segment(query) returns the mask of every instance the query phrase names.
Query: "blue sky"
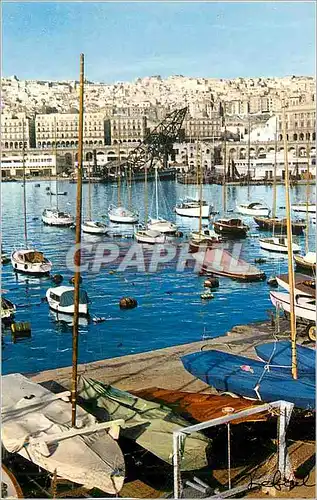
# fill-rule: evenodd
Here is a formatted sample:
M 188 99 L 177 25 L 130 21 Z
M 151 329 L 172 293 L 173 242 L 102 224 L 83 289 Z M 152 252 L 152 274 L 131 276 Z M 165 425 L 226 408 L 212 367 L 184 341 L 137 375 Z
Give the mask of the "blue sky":
M 78 79 L 79 69 L 79 53 L 85 53 L 85 75 L 90 80 L 109 83 L 133 80 L 140 77 L 158 74 L 164 77 L 177 74 L 188 76 L 226 78 L 252 76 L 315 75 L 315 31 L 316 13 L 315 2 L 300 1 L 296 2 L 146 2 L 8 2 L 4 0 L 2 4 L 2 76 L 16 75 L 22 79 Z

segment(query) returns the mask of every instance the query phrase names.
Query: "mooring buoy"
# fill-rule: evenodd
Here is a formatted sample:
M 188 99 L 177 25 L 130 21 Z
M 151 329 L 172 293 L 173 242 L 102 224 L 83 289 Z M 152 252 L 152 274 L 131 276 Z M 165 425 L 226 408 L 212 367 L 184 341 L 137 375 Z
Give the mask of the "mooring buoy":
M 124 297 L 120 299 L 119 304 L 120 308 L 123 309 L 131 309 L 137 307 L 138 304 L 136 299 L 135 299 L 131 297 Z
M 53 275 L 51 278 L 54 283 L 58 285 L 58 284 L 62 283 L 63 279 L 63 276 L 60 274 L 55 274 L 57 275 Z

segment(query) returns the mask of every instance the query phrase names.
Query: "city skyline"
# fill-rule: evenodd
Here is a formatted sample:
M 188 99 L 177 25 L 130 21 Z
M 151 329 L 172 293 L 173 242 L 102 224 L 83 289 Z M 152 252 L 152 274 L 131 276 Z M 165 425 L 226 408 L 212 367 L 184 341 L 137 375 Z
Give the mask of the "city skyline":
M 87 80 L 111 83 L 118 81 L 127 81 L 158 74 L 164 78 L 178 74 L 188 77 L 222 78 L 227 79 L 239 77 L 280 77 L 288 75 L 315 76 L 315 2 L 239 2 L 235 3 L 169 2 L 41 2 L 6 2 L 2 3 L 2 76 L 16 75 L 21 79 L 56 80 L 67 80 L 78 79 L 80 51 L 85 54 Z

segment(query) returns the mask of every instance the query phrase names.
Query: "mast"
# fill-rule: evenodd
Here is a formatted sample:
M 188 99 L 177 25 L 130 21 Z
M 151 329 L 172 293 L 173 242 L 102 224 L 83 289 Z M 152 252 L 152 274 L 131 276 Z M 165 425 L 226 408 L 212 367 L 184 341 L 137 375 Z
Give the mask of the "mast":
M 202 183 L 202 148 L 200 143 L 200 155 L 199 174 L 199 179 L 200 183 L 199 188 L 199 228 L 198 230 L 200 235 L 202 231 Z M 197 172 L 198 170 L 198 161 L 199 157 L 198 152 L 198 140 L 197 143 Z
M 117 178 L 117 200 L 118 208 L 121 204 L 121 169 L 120 171 L 121 155 L 120 149 L 121 143 L 120 145 L 121 140 L 120 125 L 120 119 L 119 117 L 118 126 L 118 135 L 119 133 L 118 142 L 118 159 Z
M 247 181 L 249 185 L 250 177 L 250 132 L 251 128 L 250 123 L 250 116 L 248 112 L 248 157 L 247 174 Z
M 273 197 L 272 208 L 273 228 L 273 236 L 274 238 L 275 228 L 276 207 L 276 184 L 277 164 L 277 115 L 276 117 L 276 123 L 275 140 L 274 159 L 274 163 L 273 184 Z
M 23 177 L 23 196 L 24 218 L 24 233 L 25 247 L 28 248 L 28 244 L 27 225 L 27 221 L 26 196 L 26 186 L 25 165 L 25 122 L 23 117 L 22 124 L 22 138 L 23 142 L 22 151 L 22 155 Z
M 305 253 L 307 254 L 309 250 L 309 221 L 310 223 L 309 216 L 309 205 L 310 185 L 310 167 L 309 163 L 310 159 L 309 150 L 309 145 L 307 142 L 307 148 L 306 152 L 307 160 L 307 173 L 306 194 L 306 222 L 305 243 Z
M 132 207 L 132 169 L 130 163 L 128 167 L 129 169 L 128 187 L 128 207 L 130 211 Z
M 58 211 L 58 181 L 57 162 L 57 149 L 56 140 L 57 136 L 56 123 L 56 116 L 54 116 L 54 150 L 55 160 L 56 178 L 55 184 L 56 196 L 56 207 Z
M 91 200 L 91 165 L 89 160 L 88 165 L 88 220 L 92 220 Z
M 293 379 L 297 379 L 297 363 L 296 340 L 296 327 L 295 304 L 294 295 L 295 285 L 293 263 L 292 240 L 292 233 L 290 203 L 290 189 L 289 176 L 288 153 L 287 146 L 288 148 L 286 125 L 286 104 L 284 99 L 283 106 L 283 128 L 284 150 L 285 185 L 286 210 L 287 224 L 287 236 L 288 258 L 288 274 L 290 298 L 290 318 L 291 336 L 292 366 L 291 371 Z
M 147 183 L 147 163 L 145 163 L 144 170 L 144 201 L 145 209 L 144 214 L 145 226 L 147 225 L 148 215 L 148 202 Z
M 223 172 L 223 211 L 226 212 L 226 194 L 227 196 L 226 189 L 226 165 L 227 161 L 226 148 L 226 122 L 225 124 L 225 128 L 224 132 L 225 136 L 224 147 L 224 158 L 223 163 L 224 161 Z
M 158 211 L 159 213 L 158 206 L 158 163 L 155 167 L 155 190 L 156 208 L 156 217 L 157 219 L 159 218 Z
M 78 141 L 78 161 L 77 184 L 76 213 L 76 244 L 79 249 L 75 254 L 74 261 L 76 268 L 74 279 L 74 317 L 72 343 L 72 380 L 71 393 L 72 415 L 72 427 L 76 427 L 76 412 L 77 390 L 77 374 L 78 352 L 78 335 L 79 313 L 79 301 L 80 279 L 81 251 L 80 252 L 81 236 L 82 202 L 82 171 L 83 149 L 83 123 L 84 101 L 84 54 L 80 54 L 80 84 L 79 107 L 79 118 Z

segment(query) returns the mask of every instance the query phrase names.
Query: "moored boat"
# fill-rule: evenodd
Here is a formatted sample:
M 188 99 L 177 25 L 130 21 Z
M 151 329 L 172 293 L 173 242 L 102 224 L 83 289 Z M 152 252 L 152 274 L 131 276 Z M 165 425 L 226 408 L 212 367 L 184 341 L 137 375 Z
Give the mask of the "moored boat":
M 200 209 L 201 211 L 201 218 L 209 218 L 212 207 L 209 203 L 204 200 L 201 201 L 201 209 L 200 206 L 200 201 L 196 199 L 187 198 L 180 201 L 175 207 L 175 212 L 179 215 L 185 217 L 189 217 L 200 218 Z
M 104 235 L 108 233 L 109 229 L 107 225 L 101 222 L 92 220 L 87 220 L 82 223 L 82 230 L 84 233 L 93 234 L 99 234 Z
M 110 205 L 108 211 L 108 215 L 109 219 L 111 222 L 127 224 L 134 224 L 138 222 L 139 217 L 137 212 L 128 209 L 122 206 L 117 207 L 113 205 Z
M 296 317 L 308 320 L 314 322 L 316 321 L 316 301 L 315 297 L 309 296 L 305 294 L 300 293 L 296 293 L 294 297 L 295 307 L 295 313 Z M 270 298 L 273 305 L 280 308 L 285 312 L 290 313 L 290 294 L 282 292 L 270 291 Z
M 262 203 L 258 202 L 251 202 L 253 203 L 245 204 L 240 204 L 236 206 L 236 211 L 244 215 L 255 216 L 267 216 L 270 214 L 270 210 L 267 206 Z
M 266 402 L 271 402 L 281 400 L 292 402 L 298 408 L 314 410 L 316 405 L 315 398 L 315 377 L 311 376 L 302 377 L 298 380 L 292 379 L 290 374 L 285 372 L 280 367 L 273 370 L 266 370 L 267 363 L 245 357 L 215 350 L 192 353 L 182 357 L 181 360 L 186 370 L 199 379 L 214 387 L 219 391 L 226 391 L 240 396 L 254 399 Z
M 11 263 L 14 271 L 23 273 L 27 274 L 38 275 L 45 275 L 49 274 L 52 268 L 52 264 L 50 260 L 45 257 L 43 253 L 35 249 L 31 249 L 27 248 L 27 249 L 14 250 L 11 255 Z
M 1 438 L 4 448 L 11 453 L 16 453 L 51 473 L 55 473 L 60 477 L 81 485 L 88 489 L 97 488 L 109 494 L 118 494 L 123 485 L 125 473 L 125 467 L 123 455 L 118 445 L 112 436 L 117 438 L 122 421 L 115 421 L 116 428 L 110 425 L 98 424 L 95 418 L 77 405 L 77 417 L 79 425 L 75 428 L 71 428 L 72 410 L 69 391 L 55 394 L 38 384 L 31 381 L 19 373 L 2 376 L 2 415 Z
M 155 218 L 157 219 L 150 218 L 149 223 L 148 221 L 147 228 L 150 230 L 157 231 L 164 234 L 168 235 L 172 235 L 176 233 L 178 229 L 176 224 L 162 218 Z
M 49 288 L 46 293 L 46 297 L 50 308 L 57 312 L 60 312 L 66 314 L 74 315 L 74 287 L 64 286 L 57 286 L 59 287 Z M 89 300 L 86 291 L 80 289 L 79 296 L 79 315 L 85 316 L 89 316 L 88 306 Z
M 308 203 L 303 202 L 303 203 L 292 204 L 292 210 L 295 212 L 300 212 L 316 214 L 316 203 Z
M 310 276 L 299 273 L 295 273 L 294 280 L 295 287 L 295 291 L 297 294 L 301 294 L 315 297 L 316 291 L 316 281 Z M 284 289 L 289 292 L 289 277 L 287 273 L 276 276 L 276 280 L 278 285 Z
M 215 232 L 227 238 L 246 238 L 249 228 L 241 219 L 235 218 L 224 218 L 220 219 L 214 221 L 213 225 Z
M 254 221 L 255 221 L 257 225 L 259 230 L 270 231 L 274 231 L 279 234 L 287 234 L 287 222 L 286 218 L 281 218 L 259 217 L 254 217 Z M 296 221 L 292 221 L 291 224 L 292 230 L 292 234 L 297 235 L 302 235 L 306 227 L 306 222 L 303 220 L 298 220 Z
M 302 256 L 303 255 L 298 255 L 294 256 L 295 264 L 296 262 L 296 268 L 303 269 L 307 271 L 315 272 L 316 270 L 316 252 L 307 252 L 306 255 Z
M 9 300 L 2 295 L 1 298 L 1 320 L 8 321 L 8 320 L 12 320 L 16 311 L 16 306 Z
M 61 227 L 67 227 L 71 226 L 74 222 L 74 217 L 71 215 L 57 209 L 45 209 L 42 214 L 42 220 L 44 224 L 52 226 Z
M 158 231 L 156 231 L 144 228 L 145 227 L 140 227 L 135 231 L 134 236 L 135 238 L 138 243 L 153 244 L 161 244 L 165 243 L 166 239 L 165 235 Z
M 261 238 L 259 239 L 259 243 L 261 248 L 267 251 L 274 252 L 283 253 L 287 254 L 288 250 L 287 243 L 287 238 L 283 237 L 272 237 L 270 238 Z M 292 243 L 292 253 L 296 253 L 300 252 L 300 248 L 298 244 Z

